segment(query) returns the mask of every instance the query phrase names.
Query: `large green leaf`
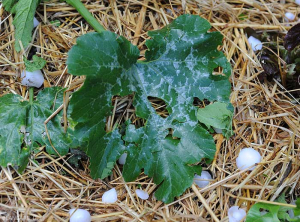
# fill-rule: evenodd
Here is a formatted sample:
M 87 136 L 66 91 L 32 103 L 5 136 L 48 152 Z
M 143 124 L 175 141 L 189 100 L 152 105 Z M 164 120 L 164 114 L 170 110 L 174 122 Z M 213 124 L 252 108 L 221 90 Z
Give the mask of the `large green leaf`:
M 63 91 L 61 88 L 57 87 L 43 89 L 38 95 L 35 101 L 31 102 L 25 101 L 21 96 L 13 94 L 8 94 L 0 98 L 0 165 L 5 166 L 9 164 L 23 168 L 27 162 L 27 158 L 31 151 L 34 151 L 34 147 L 41 145 L 45 145 L 48 153 L 52 154 L 56 154 L 51 145 L 45 131 L 44 121 L 50 116 L 57 107 L 57 103 L 61 104 Z M 48 122 L 47 127 L 52 144 L 61 155 L 64 155 L 68 152 L 70 140 L 63 131 L 58 117 L 54 117 Z
M 229 103 L 230 85 L 228 78 L 231 72 L 230 65 L 222 53 L 216 49 L 222 42 L 222 35 L 218 32 L 207 32 L 211 26 L 207 21 L 198 16 L 192 15 L 184 15 L 179 17 L 166 27 L 158 31 L 152 31 L 147 34 L 153 38 L 146 42 L 148 49 L 146 53 L 146 61 L 137 61 L 139 54 L 137 47 L 132 45 L 126 39 L 111 32 L 89 33 L 77 39 L 77 43 L 70 51 L 67 63 L 69 71 L 74 75 L 86 75 L 86 80 L 83 87 L 72 96 L 71 103 L 71 118 L 78 123 L 75 129 L 76 137 L 88 143 L 85 150 L 91 159 L 91 176 L 103 178 L 111 172 L 115 162 L 123 152 L 129 152 L 124 169 L 123 174 L 126 181 L 134 180 L 144 168 L 146 174 L 153 177 L 155 182 L 161 185 L 156 192 L 157 198 L 166 202 L 172 201 L 175 196 L 179 196 L 192 184 L 194 174 L 201 168 L 192 166 L 205 158 L 210 160 L 214 157 L 215 147 L 212 136 L 198 124 L 196 116 L 197 110 L 193 105 L 194 98 L 205 99 Z M 123 139 L 118 129 L 108 133 L 104 130 L 107 116 L 111 114 L 113 108 L 111 104 L 112 97 L 116 95 L 124 96 L 133 93 L 136 115 L 147 120 L 144 127 L 137 129 L 132 125 L 128 125 Z M 148 99 L 150 97 L 157 97 L 165 101 L 170 115 L 166 118 L 159 116 Z M 223 67 L 224 75 L 212 75 L 213 70 L 219 66 Z
M 30 42 L 31 40 L 33 26 L 33 22 L 34 16 L 36 9 L 40 2 L 40 0 L 4 0 L 3 3 L 6 10 L 14 14 L 15 14 L 13 21 L 13 25 L 15 26 L 15 48 L 18 53 L 21 49 L 21 47 L 19 41 L 21 41 L 24 48 L 26 48 Z

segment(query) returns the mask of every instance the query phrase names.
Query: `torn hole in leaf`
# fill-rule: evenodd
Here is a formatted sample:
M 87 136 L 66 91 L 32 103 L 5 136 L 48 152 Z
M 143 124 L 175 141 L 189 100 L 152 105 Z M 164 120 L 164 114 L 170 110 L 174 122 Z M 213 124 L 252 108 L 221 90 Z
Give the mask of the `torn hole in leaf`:
M 172 128 L 168 128 L 169 133 L 167 134 L 173 137 L 172 138 L 172 139 L 176 139 L 180 140 L 180 138 L 173 136 L 174 130 Z
M 70 149 L 70 155 L 68 159 L 67 158 L 68 163 L 70 163 L 73 167 L 77 169 L 84 170 L 84 163 L 83 165 L 82 161 L 86 161 L 88 160 L 88 156 L 84 152 L 79 149 Z
M 64 121 L 63 120 L 62 118 L 60 122 L 61 127 L 64 127 L 65 125 Z M 69 122 L 68 121 L 66 125 L 69 126 Z
M 30 133 L 26 131 L 26 128 L 23 124 L 20 128 L 20 133 L 24 135 L 23 140 L 24 146 L 29 146 L 31 145 L 30 134 Z
M 225 76 L 225 74 L 223 72 L 223 68 L 219 66 L 220 67 L 216 67 L 212 73 L 212 75 L 218 75 Z
M 25 134 L 26 132 L 26 128 L 23 124 L 20 128 L 20 133 Z
M 144 121 L 141 119 L 136 117 L 135 114 L 135 109 L 132 103 L 133 101 L 133 95 L 129 95 L 122 97 L 118 96 L 114 96 L 112 100 L 112 104 L 113 108 L 112 107 L 111 115 L 107 117 L 106 126 L 106 131 L 109 132 L 111 131 L 118 126 L 123 124 L 130 119 L 131 123 L 132 123 L 138 127 L 144 126 Z
M 259 210 L 261 214 L 261 216 L 265 215 L 265 214 L 269 213 L 269 211 L 265 209 L 261 208 Z
M 155 110 L 157 114 L 163 118 L 167 118 L 170 114 L 168 109 L 167 108 L 167 103 L 163 100 L 159 98 L 155 97 L 147 96 L 149 97 L 147 97 L 150 102 L 152 106 Z
M 28 60 L 32 60 L 33 54 L 34 56 L 37 52 L 37 48 L 35 47 L 31 47 L 27 57 Z
M 30 138 L 30 133 L 28 132 L 26 132 L 24 136 L 24 141 L 27 146 L 30 146 L 32 142 Z
M 201 101 L 198 97 L 194 97 L 193 104 L 195 106 L 199 108 L 203 108 L 211 103 L 210 101 L 206 99 L 202 100 Z

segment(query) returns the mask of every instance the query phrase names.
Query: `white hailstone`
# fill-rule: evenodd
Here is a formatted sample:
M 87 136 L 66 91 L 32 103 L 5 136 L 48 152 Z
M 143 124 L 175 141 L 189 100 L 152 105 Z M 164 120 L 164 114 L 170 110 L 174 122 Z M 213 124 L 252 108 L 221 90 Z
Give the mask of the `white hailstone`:
M 243 170 L 255 164 L 260 162 L 261 160 L 261 156 L 258 151 L 257 151 L 252 148 L 245 148 L 241 150 L 236 160 L 237 167 L 241 170 Z M 251 171 L 255 169 L 255 166 L 253 166 L 253 167 L 249 169 Z
M 254 52 L 258 50 L 261 50 L 262 48 L 262 42 L 258 39 L 254 38 L 256 37 L 250 36 L 248 39 L 248 41 L 251 46 L 251 47 Z
M 135 191 L 138 197 L 144 200 L 147 200 L 149 198 L 149 194 L 146 192 L 140 189 L 138 189 Z
M 240 208 L 237 206 L 233 206 L 228 210 L 228 214 L 229 222 L 239 222 L 246 216 L 246 212 L 245 210 Z
M 298 5 L 300 5 L 300 0 L 295 0 L 295 3 Z
M 117 193 L 115 188 L 113 188 L 109 190 L 104 193 L 102 197 L 102 202 L 107 203 L 115 203 L 117 200 Z
M 222 129 L 217 128 L 213 127 L 214 131 L 218 134 L 222 134 Z
M 22 77 L 21 84 L 23 85 L 33 87 L 39 88 L 43 85 L 44 79 L 43 75 L 41 71 L 42 70 L 38 70 L 31 72 L 24 70 L 23 70 L 21 74 L 21 79 Z
M 38 26 L 40 22 L 34 17 L 33 22 L 34 28 Z
M 260 212 L 261 216 L 263 216 L 269 212 L 265 210 L 264 210 Z
M 70 209 L 69 212 L 70 217 L 71 215 L 70 222 L 89 222 L 91 221 L 91 217 L 90 213 L 86 210 L 82 209 Z
M 197 187 L 203 188 L 207 186 L 210 182 L 211 181 L 208 181 L 212 179 L 211 174 L 207 171 L 202 171 L 200 176 L 196 174 L 194 177 L 194 182 L 199 186 Z
M 127 155 L 127 153 L 125 153 L 121 155 L 118 161 L 119 164 L 124 165 L 126 161 Z
M 28 147 L 29 146 L 31 145 L 30 134 L 29 132 L 26 132 L 24 138 L 25 143 Z
M 293 21 L 295 19 L 295 15 L 294 14 L 290 12 L 286 12 L 284 17 L 287 22 L 289 21 Z
M 288 216 L 289 214 L 290 218 L 293 218 L 291 219 L 295 218 L 294 210 L 293 209 L 289 209 L 288 212 Z M 292 204 L 296 206 L 295 201 L 296 200 L 292 200 L 290 204 Z

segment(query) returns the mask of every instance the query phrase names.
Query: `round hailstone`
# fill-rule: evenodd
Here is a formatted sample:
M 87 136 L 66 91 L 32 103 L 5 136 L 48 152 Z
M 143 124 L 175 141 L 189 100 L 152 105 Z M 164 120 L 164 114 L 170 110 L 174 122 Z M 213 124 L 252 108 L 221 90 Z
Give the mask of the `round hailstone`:
M 250 36 L 248 39 L 249 44 L 250 44 L 252 49 L 254 52 L 262 49 L 262 42 L 258 39 L 254 38 L 256 37 Z
M 70 217 L 71 215 L 70 222 L 89 222 L 91 221 L 91 217 L 90 213 L 86 210 L 82 209 L 70 209 L 69 212 Z
M 41 70 L 38 70 L 31 72 L 24 70 L 21 73 L 21 84 L 26 86 L 40 88 L 42 86 L 44 82 L 44 78 L 42 73 Z
M 286 12 L 284 17 L 286 21 L 291 21 L 295 20 L 295 15 L 294 14 L 290 12 Z
M 243 170 L 255 164 L 260 162 L 261 160 L 261 156 L 258 151 L 257 151 L 252 148 L 245 148 L 241 150 L 236 160 L 236 162 L 238 169 Z M 250 170 L 250 171 L 254 170 L 256 166 L 254 166 L 248 170 Z
M 246 216 L 246 212 L 245 210 L 240 208 L 237 206 L 233 206 L 228 210 L 228 214 L 229 222 L 239 222 Z
M 127 155 L 127 153 L 125 153 L 121 155 L 118 161 L 119 164 L 124 165 L 126 161 Z
M 290 218 L 294 219 L 295 218 L 295 214 L 293 209 L 289 209 L 288 212 L 288 216 L 289 214 Z M 290 204 L 295 205 L 296 207 L 295 200 L 292 200 Z
M 40 22 L 34 17 L 33 22 L 34 28 L 38 26 Z
M 138 197 L 144 200 L 147 200 L 149 198 L 149 194 L 146 192 L 140 189 L 138 189 L 135 191 Z
M 217 128 L 213 127 L 214 131 L 218 134 L 222 134 L 222 129 Z
M 199 186 L 197 187 L 203 188 L 207 186 L 210 182 L 211 181 L 208 181 L 212 179 L 211 174 L 207 171 L 202 171 L 200 176 L 196 174 L 194 177 L 194 182 Z
M 102 197 L 102 202 L 107 203 L 115 203 L 117 200 L 117 193 L 115 189 L 116 188 L 113 188 L 105 192 L 104 193 Z
M 300 0 L 295 0 L 295 3 L 298 5 L 300 5 Z

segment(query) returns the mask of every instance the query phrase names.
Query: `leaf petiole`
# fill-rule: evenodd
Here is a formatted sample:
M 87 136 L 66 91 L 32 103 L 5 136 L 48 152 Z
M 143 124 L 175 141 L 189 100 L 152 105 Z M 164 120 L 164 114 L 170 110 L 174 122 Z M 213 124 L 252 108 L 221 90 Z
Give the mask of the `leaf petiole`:
M 29 102 L 32 106 L 33 103 L 34 93 L 34 87 L 30 87 L 29 90 Z
M 105 29 L 98 21 L 88 10 L 83 4 L 80 0 L 66 0 L 66 2 L 75 8 L 81 15 L 96 31 L 100 33 L 100 32 L 105 31 Z
M 30 146 L 30 150 L 32 150 L 33 146 L 33 134 L 34 115 L 33 101 L 34 99 L 34 87 L 30 87 L 29 90 L 29 96 L 30 112 L 30 125 L 31 123 L 30 132 L 30 139 L 31 143 Z

